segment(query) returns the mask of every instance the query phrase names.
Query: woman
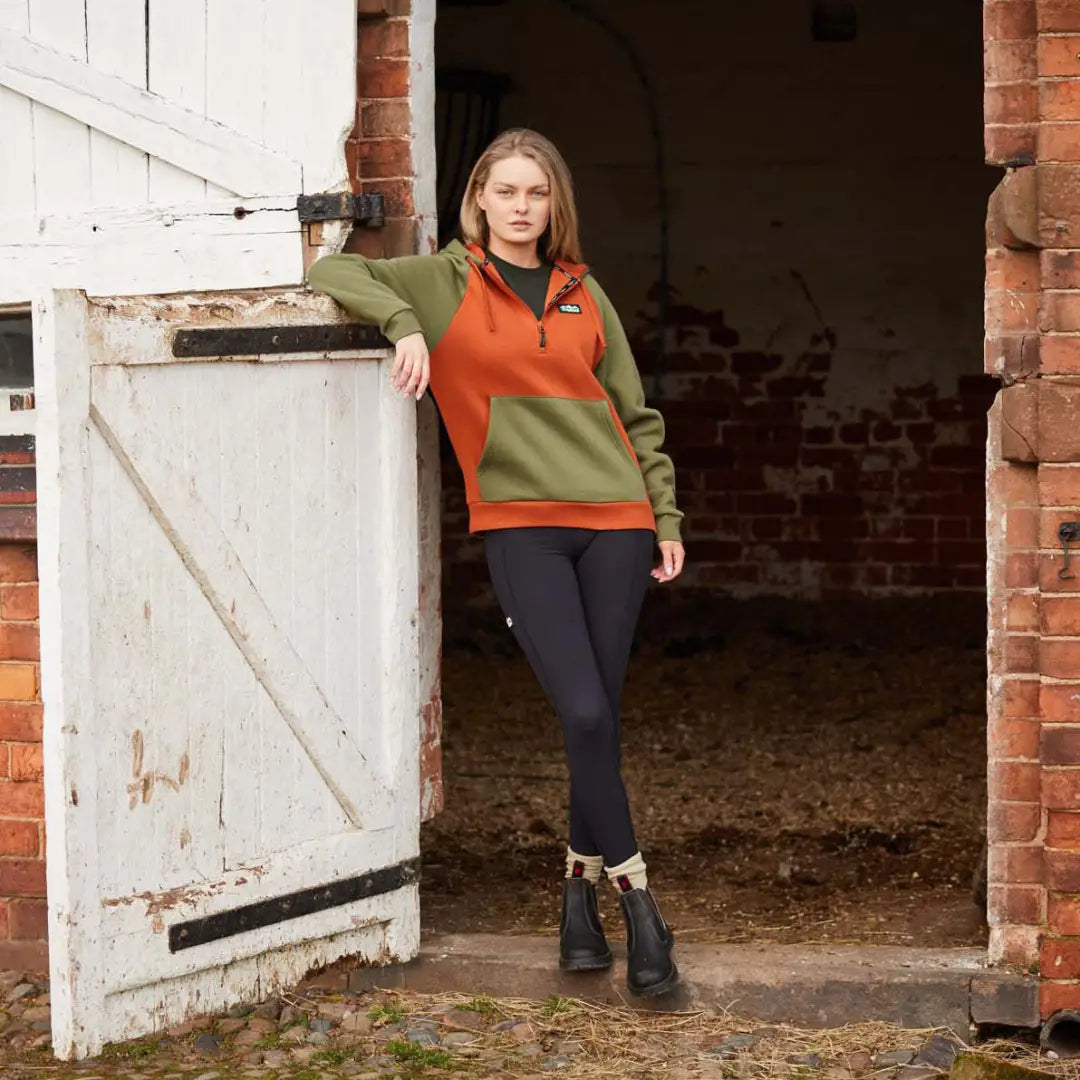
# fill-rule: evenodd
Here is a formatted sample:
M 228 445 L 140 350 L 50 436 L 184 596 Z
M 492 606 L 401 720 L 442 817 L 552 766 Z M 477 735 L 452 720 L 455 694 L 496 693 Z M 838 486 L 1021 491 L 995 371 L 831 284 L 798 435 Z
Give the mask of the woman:
M 628 986 L 638 994 L 662 994 L 677 982 L 671 935 L 650 892 L 620 773 L 619 704 L 631 643 L 657 541 L 663 558 L 650 575 L 663 583 L 679 576 L 684 560 L 671 460 L 660 451 L 664 425 L 658 412 L 645 407 L 641 383 L 623 328 L 606 294 L 581 262 L 577 218 L 568 168 L 553 144 L 535 132 L 519 129 L 498 136 L 476 163 L 466 187 L 460 217 L 464 243 L 454 241 L 437 254 L 380 260 L 337 254 L 316 261 L 309 274 L 311 286 L 332 296 L 361 321 L 377 323 L 397 350 L 391 376 L 401 392 L 420 398 L 430 384 L 465 479 L 471 531 L 481 533 L 496 595 L 507 621 L 562 722 L 571 778 L 570 836 L 564 890 L 559 963 L 569 971 L 606 969 L 613 961 L 599 921 L 595 888 L 604 870 L 619 892 L 628 934 Z

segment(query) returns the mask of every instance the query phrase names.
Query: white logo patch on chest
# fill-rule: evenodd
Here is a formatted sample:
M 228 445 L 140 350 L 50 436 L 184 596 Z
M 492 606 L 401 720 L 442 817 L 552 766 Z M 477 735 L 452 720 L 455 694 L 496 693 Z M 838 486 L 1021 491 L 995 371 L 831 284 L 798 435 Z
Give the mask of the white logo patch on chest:
M 563 313 L 572 314 L 581 314 L 581 309 L 580 305 L 569 303 L 558 304 L 558 310 Z

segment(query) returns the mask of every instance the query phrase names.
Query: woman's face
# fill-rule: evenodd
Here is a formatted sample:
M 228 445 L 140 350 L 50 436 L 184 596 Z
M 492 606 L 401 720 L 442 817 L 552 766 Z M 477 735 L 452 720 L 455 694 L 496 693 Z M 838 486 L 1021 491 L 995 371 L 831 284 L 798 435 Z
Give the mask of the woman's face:
M 534 247 L 548 225 L 551 206 L 551 187 L 548 176 L 533 158 L 515 156 L 502 159 L 495 163 L 486 182 L 476 195 L 481 210 L 485 212 L 492 239 L 508 245 Z

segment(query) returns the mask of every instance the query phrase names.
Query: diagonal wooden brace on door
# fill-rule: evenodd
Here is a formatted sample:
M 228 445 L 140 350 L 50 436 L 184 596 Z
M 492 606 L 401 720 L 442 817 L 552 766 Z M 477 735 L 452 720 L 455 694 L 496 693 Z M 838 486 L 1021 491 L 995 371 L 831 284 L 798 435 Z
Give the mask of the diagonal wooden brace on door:
M 293 194 L 303 189 L 303 169 L 300 163 L 259 143 L 244 133 L 190 111 L 168 100 L 0 25 L 0 84 L 164 161 L 243 195 Z
M 139 403 L 128 370 L 119 366 L 94 367 L 91 378 L 90 418 L 140 494 L 193 579 L 354 827 L 378 828 L 392 803 L 386 786 L 349 737 L 345 725 L 264 602 L 229 541 L 196 492 L 173 463 L 168 447 L 157 441 L 155 424 Z

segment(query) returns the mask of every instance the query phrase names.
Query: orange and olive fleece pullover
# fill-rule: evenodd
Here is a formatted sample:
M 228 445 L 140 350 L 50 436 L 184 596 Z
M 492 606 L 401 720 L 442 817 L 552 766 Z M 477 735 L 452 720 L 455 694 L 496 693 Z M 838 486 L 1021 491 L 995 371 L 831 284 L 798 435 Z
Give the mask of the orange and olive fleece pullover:
M 567 526 L 593 529 L 654 528 L 660 540 L 679 540 L 681 512 L 676 508 L 672 462 L 660 449 L 665 428 L 659 412 L 645 406 L 640 378 L 624 331 L 609 299 L 583 264 L 554 263 L 545 308 L 540 320 L 508 286 L 480 247 L 454 241 L 437 254 L 372 260 L 356 255 L 329 255 L 317 261 L 309 271 L 310 286 L 333 297 L 360 321 L 377 324 L 390 341 L 422 331 L 430 353 L 430 385 L 464 476 L 472 531 L 525 526 Z

